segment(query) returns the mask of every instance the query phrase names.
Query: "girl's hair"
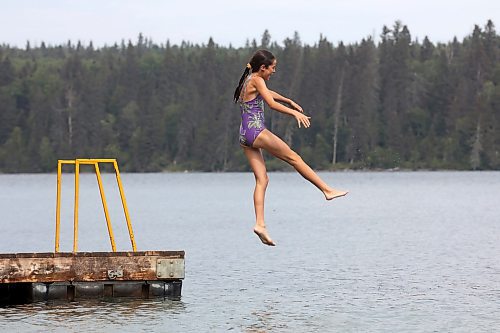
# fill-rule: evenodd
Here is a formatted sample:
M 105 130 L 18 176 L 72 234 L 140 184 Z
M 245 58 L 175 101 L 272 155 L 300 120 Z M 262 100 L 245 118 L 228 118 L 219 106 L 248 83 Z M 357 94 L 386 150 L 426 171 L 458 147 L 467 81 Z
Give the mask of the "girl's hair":
M 271 66 L 276 57 L 269 51 L 265 50 L 257 50 L 250 60 L 249 63 L 250 66 L 247 65 L 241 77 L 238 85 L 234 93 L 234 97 L 233 99 L 235 103 L 238 101 L 241 93 L 242 87 L 246 79 L 250 73 L 250 68 L 252 73 L 259 71 L 260 67 L 264 64 L 266 68 Z

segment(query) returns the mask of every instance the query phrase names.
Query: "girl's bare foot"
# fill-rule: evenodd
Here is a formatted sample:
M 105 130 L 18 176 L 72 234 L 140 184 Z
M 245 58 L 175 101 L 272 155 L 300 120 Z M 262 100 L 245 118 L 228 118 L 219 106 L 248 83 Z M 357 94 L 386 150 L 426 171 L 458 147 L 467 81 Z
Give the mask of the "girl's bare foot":
M 263 244 L 270 246 L 275 246 L 275 244 L 271 238 L 270 237 L 265 226 L 261 226 L 257 225 L 254 228 L 254 232 L 259 238 Z
M 326 200 L 331 200 L 340 197 L 344 196 L 349 193 L 347 192 L 349 191 L 343 191 L 332 189 L 330 187 L 330 189 L 323 192 L 325 196 Z

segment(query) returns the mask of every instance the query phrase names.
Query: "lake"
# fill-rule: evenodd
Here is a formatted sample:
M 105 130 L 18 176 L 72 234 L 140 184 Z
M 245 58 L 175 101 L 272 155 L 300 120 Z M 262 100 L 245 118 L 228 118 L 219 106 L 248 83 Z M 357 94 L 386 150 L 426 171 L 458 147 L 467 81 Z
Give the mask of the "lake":
M 262 245 L 252 231 L 254 220 L 252 198 L 254 179 L 252 173 L 189 173 L 121 174 L 138 250 L 186 250 L 186 275 L 180 300 L 133 300 L 38 303 L 0 308 L 0 326 L 4 332 L 287 332 L 490 332 L 500 329 L 500 172 L 353 172 L 319 173 L 328 183 L 351 192 L 346 197 L 327 202 L 319 191 L 295 173 L 270 173 L 270 182 L 266 198 L 266 224 L 277 246 L 273 248 Z M 54 249 L 56 174 L 27 174 L 23 175 L 0 175 L 0 253 L 23 252 L 50 252 Z M 111 251 L 95 176 L 89 173 L 80 177 L 79 251 Z M 118 250 L 131 250 L 114 175 L 104 174 L 104 183 Z M 63 174 L 61 251 L 72 251 L 73 175 Z

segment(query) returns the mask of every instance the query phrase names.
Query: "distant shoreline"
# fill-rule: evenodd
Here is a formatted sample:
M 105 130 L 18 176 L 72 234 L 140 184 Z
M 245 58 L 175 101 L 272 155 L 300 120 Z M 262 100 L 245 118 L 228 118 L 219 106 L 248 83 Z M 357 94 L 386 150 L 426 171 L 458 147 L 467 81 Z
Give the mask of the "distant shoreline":
M 320 173 L 403 173 L 436 172 L 500 172 L 500 170 L 474 170 L 452 169 L 405 169 L 401 168 L 383 169 L 378 168 L 376 169 L 349 169 L 327 170 L 314 170 Z M 121 174 L 207 174 L 211 173 L 218 174 L 229 174 L 248 173 L 252 173 L 250 170 L 246 171 L 213 171 L 191 170 L 182 170 L 176 171 L 166 170 L 164 171 L 143 172 L 129 171 L 121 171 Z M 56 171 L 52 172 L 30 172 L 8 173 L 0 172 L 0 176 L 7 175 L 57 175 Z M 290 170 L 272 170 L 267 173 L 293 173 L 296 171 Z M 87 170 L 81 170 L 79 174 L 93 174 L 93 171 Z M 70 170 L 64 170 L 63 174 L 69 174 L 74 173 Z M 108 174 L 113 174 L 113 172 L 101 171 L 101 173 Z

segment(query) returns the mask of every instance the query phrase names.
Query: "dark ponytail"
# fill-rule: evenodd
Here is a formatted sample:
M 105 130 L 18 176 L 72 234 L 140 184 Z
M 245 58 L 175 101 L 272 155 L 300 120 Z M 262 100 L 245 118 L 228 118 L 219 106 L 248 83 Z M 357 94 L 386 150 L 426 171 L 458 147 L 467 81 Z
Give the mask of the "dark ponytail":
M 243 73 L 243 74 L 240 79 L 239 83 L 234 93 L 233 101 L 236 103 L 239 99 L 244 82 L 250 73 L 250 69 L 247 67 Z
M 269 51 L 265 50 L 258 50 L 252 57 L 246 67 L 241 77 L 238 85 L 235 90 L 233 100 L 235 103 L 239 100 L 242 88 L 246 79 L 251 72 L 253 73 L 259 71 L 260 67 L 264 64 L 266 68 L 271 66 L 276 57 Z

